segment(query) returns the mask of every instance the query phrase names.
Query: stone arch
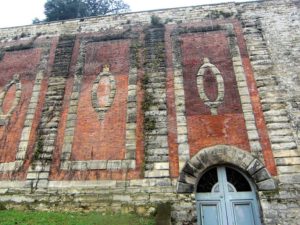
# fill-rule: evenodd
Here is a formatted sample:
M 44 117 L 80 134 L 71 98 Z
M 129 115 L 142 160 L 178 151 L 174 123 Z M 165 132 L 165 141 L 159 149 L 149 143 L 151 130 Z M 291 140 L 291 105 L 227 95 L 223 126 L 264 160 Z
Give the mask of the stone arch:
M 250 177 L 251 177 L 255 184 L 258 190 L 263 191 L 273 190 L 277 189 L 276 184 L 270 174 L 265 167 L 264 164 L 254 157 L 248 152 L 240 149 L 236 147 L 224 145 L 218 145 L 206 148 L 205 148 L 200 151 L 189 160 L 185 164 L 181 171 L 178 179 L 177 188 L 177 193 L 191 193 L 195 192 L 198 181 L 202 174 L 209 168 L 213 166 L 228 164 L 232 165 L 240 169 Z

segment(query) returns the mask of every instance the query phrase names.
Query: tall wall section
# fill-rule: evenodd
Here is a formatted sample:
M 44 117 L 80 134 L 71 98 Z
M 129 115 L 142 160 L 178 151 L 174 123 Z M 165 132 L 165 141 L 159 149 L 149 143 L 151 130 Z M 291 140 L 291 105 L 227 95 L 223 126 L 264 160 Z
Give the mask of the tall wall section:
M 266 225 L 281 224 L 299 224 L 300 192 L 300 22 L 300 3 L 296 0 L 278 0 L 197 6 L 63 21 L 46 24 L 0 29 L 0 202 L 7 208 L 50 210 L 82 210 L 135 212 L 145 215 L 151 215 L 159 203 L 170 202 L 172 224 L 197 224 L 196 195 L 199 178 L 210 168 L 225 165 L 234 167 L 246 175 L 256 191 L 262 223 Z

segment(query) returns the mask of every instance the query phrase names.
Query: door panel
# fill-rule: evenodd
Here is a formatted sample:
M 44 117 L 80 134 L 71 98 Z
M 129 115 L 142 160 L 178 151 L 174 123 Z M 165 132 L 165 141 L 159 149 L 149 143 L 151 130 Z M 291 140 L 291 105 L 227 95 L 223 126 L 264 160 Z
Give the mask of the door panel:
M 222 222 L 222 215 L 221 202 L 219 201 L 202 201 L 198 202 L 198 221 L 200 221 L 200 223 L 198 224 L 205 225 L 227 225 Z
M 235 202 L 232 204 L 232 208 L 234 219 L 235 225 L 241 225 L 239 224 L 248 225 L 255 225 L 254 219 L 253 216 L 254 215 L 253 208 L 251 202 Z

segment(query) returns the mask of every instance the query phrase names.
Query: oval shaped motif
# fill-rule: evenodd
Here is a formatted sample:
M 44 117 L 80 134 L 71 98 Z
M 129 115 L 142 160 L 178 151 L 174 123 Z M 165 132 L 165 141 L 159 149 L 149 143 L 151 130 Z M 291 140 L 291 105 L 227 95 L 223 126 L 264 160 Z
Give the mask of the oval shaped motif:
M 204 63 L 200 68 L 197 74 L 197 84 L 198 90 L 200 97 L 204 102 L 204 104 L 208 106 L 210 108 L 212 115 L 217 115 L 217 109 L 219 105 L 223 103 L 224 99 L 224 81 L 222 76 L 220 72 L 216 66 L 210 63 L 209 59 L 208 58 L 204 58 Z M 207 95 L 206 90 L 204 87 L 204 77 L 208 69 L 209 70 L 210 70 L 212 74 L 210 75 L 214 76 L 217 84 L 217 96 L 215 100 L 211 101 Z
M 106 76 L 102 76 L 100 79 L 98 86 L 97 93 L 98 98 L 100 107 L 104 107 L 109 105 L 109 96 L 111 89 L 110 81 L 108 77 Z
M 116 90 L 115 78 L 114 77 L 110 72 L 105 71 L 99 74 L 94 82 L 91 93 L 91 97 L 92 105 L 94 109 L 98 115 L 99 120 L 101 121 L 103 120 L 106 113 L 109 109 L 114 101 Z M 100 93 L 104 91 L 105 94 L 105 90 L 101 90 L 102 87 L 106 88 L 105 85 L 100 85 L 101 82 L 106 79 L 108 80 L 108 88 L 109 90 L 106 97 L 105 96 L 101 96 L 101 98 L 105 98 L 104 102 L 103 99 L 99 99 L 98 95 L 99 91 Z
M 204 74 L 203 80 L 204 86 L 204 92 L 205 92 L 207 96 L 210 101 L 215 101 L 217 99 L 218 95 L 218 87 L 216 77 L 212 72 L 210 69 L 206 69 L 205 73 Z
M 14 101 L 10 101 L 15 98 L 16 92 L 16 85 L 14 84 L 12 84 L 8 89 L 3 100 L 1 108 L 2 108 L 3 114 L 7 114 L 12 106 L 13 102 Z
M 1 93 L 0 94 L 0 125 L 4 125 L 9 119 L 19 103 L 21 98 L 21 84 L 20 79 L 18 74 L 16 74 L 10 82 L 6 84 Z M 7 103 L 7 95 L 14 86 L 16 90 L 12 90 L 14 93 L 13 101 L 12 102 L 8 108 L 9 109 L 3 109 L 7 107 L 4 107 L 5 103 Z

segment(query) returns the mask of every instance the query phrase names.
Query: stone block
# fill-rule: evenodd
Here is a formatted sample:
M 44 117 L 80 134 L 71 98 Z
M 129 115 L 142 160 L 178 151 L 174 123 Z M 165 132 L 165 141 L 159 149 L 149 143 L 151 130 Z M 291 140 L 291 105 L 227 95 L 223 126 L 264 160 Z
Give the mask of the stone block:
M 193 193 L 194 191 L 194 186 L 193 184 L 189 184 L 180 182 L 177 183 L 177 187 L 176 189 L 177 193 Z
M 165 177 L 169 177 L 169 171 L 167 170 L 154 170 L 152 171 L 145 171 L 145 177 L 150 178 L 156 178 Z
M 254 174 L 252 176 L 256 182 L 260 182 L 271 178 L 271 176 L 267 170 L 268 169 L 264 168 L 260 170 Z
M 154 170 L 169 170 L 169 162 L 161 162 L 159 163 L 154 163 Z
M 258 160 L 256 159 L 252 161 L 247 169 L 247 170 L 250 175 L 256 174 L 255 173 L 264 167 L 264 165 Z
M 256 184 L 258 188 L 258 190 L 263 191 L 269 191 L 276 190 L 277 188 L 277 186 L 274 180 L 272 179 L 268 179 L 261 182 L 257 183 Z

